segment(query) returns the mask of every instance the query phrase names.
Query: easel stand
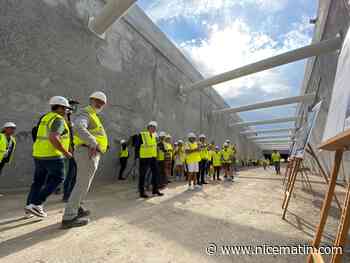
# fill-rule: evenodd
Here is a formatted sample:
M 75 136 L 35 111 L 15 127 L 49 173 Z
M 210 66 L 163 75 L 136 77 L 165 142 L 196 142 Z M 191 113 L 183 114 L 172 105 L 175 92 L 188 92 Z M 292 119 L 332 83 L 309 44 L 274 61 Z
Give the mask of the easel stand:
M 293 167 L 291 168 L 287 178 L 288 178 L 283 201 L 282 208 L 283 210 L 282 219 L 285 219 L 285 217 L 291 196 L 294 189 L 295 182 L 298 174 L 299 173 L 304 174 L 302 173 L 307 172 L 305 168 L 302 167 L 302 164 L 303 158 L 299 158 L 295 157 L 293 160 Z M 325 180 L 326 184 L 329 185 L 329 180 L 326 173 L 323 168 L 318 158 L 315 153 L 310 144 L 308 144 L 305 150 L 306 152 L 310 154 L 313 159 L 315 160 L 319 170 L 321 174 Z M 334 193 L 334 198 L 336 203 L 339 208 L 341 210 L 341 206 L 339 201 L 335 194 Z
M 286 185 L 285 184 L 286 179 L 290 177 L 290 174 L 292 170 L 294 163 L 294 158 L 293 156 L 287 164 L 286 170 L 285 173 L 283 180 L 283 181 L 282 185 Z
M 309 255 L 307 261 L 309 263 L 319 263 L 323 262 L 322 256 L 318 251 L 321 242 L 322 236 L 329 212 L 331 206 L 331 202 L 333 198 L 335 190 L 336 182 L 342 160 L 344 150 L 350 145 L 350 131 L 346 131 L 335 137 L 330 139 L 321 145 L 319 149 L 330 151 L 335 151 L 334 161 L 331 175 L 327 193 L 322 207 L 321 215 L 319 224 L 317 228 L 315 237 L 313 241 L 312 245 L 315 249 L 314 253 Z M 344 249 L 346 242 L 349 229 L 350 211 L 350 186 L 349 184 L 343 206 L 342 212 L 336 237 L 334 244 L 334 247 L 341 247 Z M 336 249 L 336 253 L 332 255 L 331 262 L 333 263 L 337 263 L 341 262 L 342 254 Z

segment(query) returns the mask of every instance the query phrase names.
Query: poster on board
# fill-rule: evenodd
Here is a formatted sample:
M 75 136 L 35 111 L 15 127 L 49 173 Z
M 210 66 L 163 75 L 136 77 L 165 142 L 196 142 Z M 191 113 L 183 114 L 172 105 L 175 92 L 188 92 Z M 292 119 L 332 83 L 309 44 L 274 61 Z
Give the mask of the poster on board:
M 338 61 L 337 69 L 334 83 L 331 100 L 324 133 L 323 136 L 323 142 L 337 135 L 350 127 L 350 89 L 349 85 L 350 81 L 350 31 L 349 29 L 346 35 L 344 41 Z
M 307 115 L 307 118 L 305 124 L 300 130 L 299 134 L 298 135 L 298 142 L 296 146 L 295 152 L 295 156 L 299 158 L 303 158 L 305 151 L 305 149 L 310 141 L 312 131 L 316 123 L 317 118 L 321 108 L 322 102 L 323 101 L 319 101 Z

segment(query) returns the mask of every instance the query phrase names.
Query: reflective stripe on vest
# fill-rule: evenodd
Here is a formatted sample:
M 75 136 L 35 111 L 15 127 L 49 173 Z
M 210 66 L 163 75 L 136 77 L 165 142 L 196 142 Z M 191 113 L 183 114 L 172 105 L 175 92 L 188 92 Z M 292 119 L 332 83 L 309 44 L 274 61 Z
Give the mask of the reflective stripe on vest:
M 61 135 L 59 140 L 66 151 L 70 150 L 69 149 L 70 143 L 70 131 L 68 126 L 64 118 L 60 115 L 54 112 L 48 112 L 41 120 L 37 132 L 37 136 L 36 140 L 33 145 L 33 157 L 41 158 L 52 157 L 62 157 L 65 155 L 55 147 L 52 144 L 49 139 L 49 135 L 51 127 L 55 119 L 59 118 L 63 120 L 64 122 L 65 134 Z
M 93 129 L 88 129 L 88 130 L 95 138 L 101 152 L 104 153 L 107 151 L 108 143 L 108 138 L 106 134 L 105 130 L 99 117 L 91 106 L 87 106 L 84 110 L 89 116 L 89 120 L 90 124 L 89 126 L 94 127 Z M 74 144 L 78 146 L 84 144 L 88 145 L 87 144 L 87 143 L 82 140 L 78 135 L 79 134 L 75 134 L 74 137 Z
M 153 158 L 157 157 L 157 143 L 155 135 L 151 136 L 148 130 L 140 133 L 142 138 L 142 143 L 140 147 L 140 158 Z
M 124 149 L 126 150 L 121 150 L 120 152 L 120 156 L 121 158 L 125 158 L 129 156 L 128 148 Z

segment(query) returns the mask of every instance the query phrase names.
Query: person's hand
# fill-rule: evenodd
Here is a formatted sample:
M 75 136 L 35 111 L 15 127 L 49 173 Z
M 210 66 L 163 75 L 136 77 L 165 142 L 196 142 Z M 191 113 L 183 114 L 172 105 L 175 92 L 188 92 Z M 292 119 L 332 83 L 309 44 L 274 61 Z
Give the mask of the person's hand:
M 64 156 L 68 159 L 74 158 L 73 157 L 73 156 L 71 152 L 67 151 L 64 153 Z
M 98 151 L 97 147 L 91 148 L 90 146 L 89 151 L 89 158 L 95 157 L 96 156 Z

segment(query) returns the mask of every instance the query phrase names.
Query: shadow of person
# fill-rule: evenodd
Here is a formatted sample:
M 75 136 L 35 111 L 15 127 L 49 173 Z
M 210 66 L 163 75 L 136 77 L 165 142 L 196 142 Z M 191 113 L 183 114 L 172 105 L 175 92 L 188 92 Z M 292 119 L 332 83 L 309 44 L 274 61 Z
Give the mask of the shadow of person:
M 1 242 L 0 251 L 0 259 L 9 255 L 17 252 L 41 242 L 58 237 L 66 233 L 67 231 L 61 229 L 61 223 L 56 223 L 25 234 L 11 239 L 6 240 Z

